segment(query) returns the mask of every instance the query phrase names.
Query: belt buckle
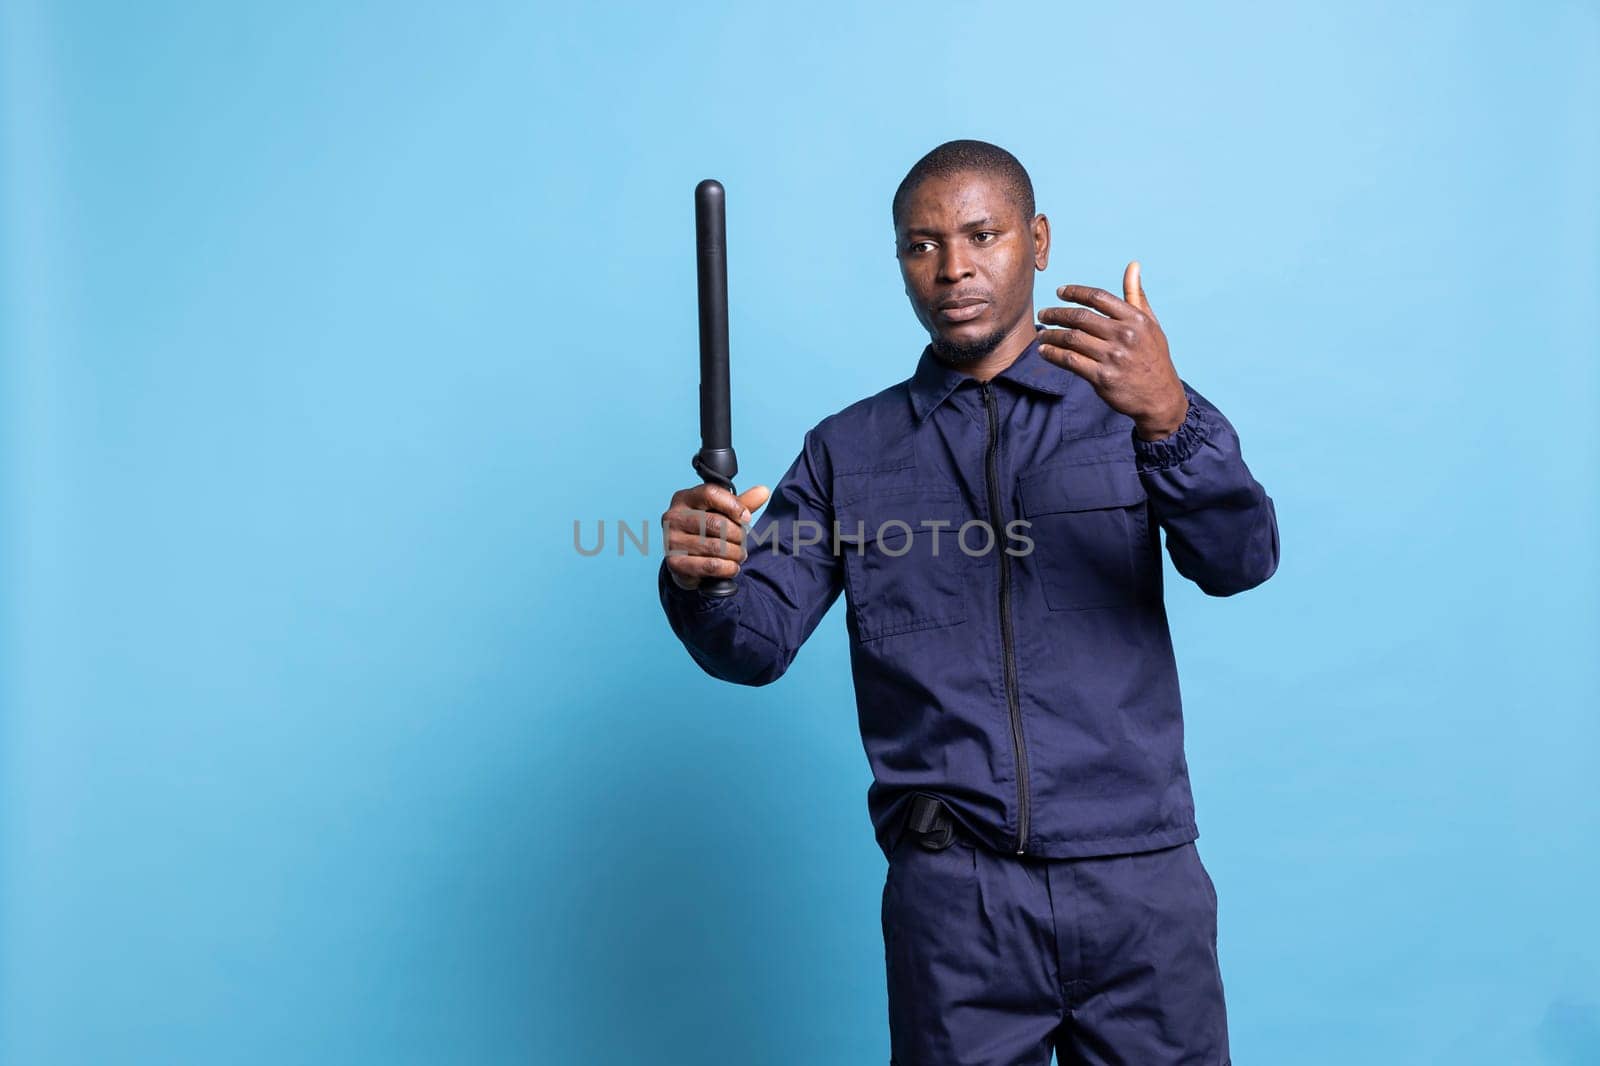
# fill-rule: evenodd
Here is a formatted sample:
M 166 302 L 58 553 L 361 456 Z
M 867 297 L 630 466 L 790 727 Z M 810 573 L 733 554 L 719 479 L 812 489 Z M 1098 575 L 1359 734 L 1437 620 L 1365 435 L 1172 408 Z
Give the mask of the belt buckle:
M 955 829 L 953 821 L 938 798 L 925 794 L 918 794 L 913 800 L 910 812 L 909 826 L 916 835 L 918 844 L 926 850 L 937 851 L 947 848 L 955 841 Z

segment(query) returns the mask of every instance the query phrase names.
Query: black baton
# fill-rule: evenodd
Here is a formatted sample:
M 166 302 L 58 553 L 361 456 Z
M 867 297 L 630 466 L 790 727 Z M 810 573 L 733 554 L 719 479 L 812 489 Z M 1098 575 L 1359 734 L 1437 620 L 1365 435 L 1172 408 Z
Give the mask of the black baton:
M 691 462 L 704 481 L 734 492 L 733 477 L 737 472 L 737 461 L 731 442 L 727 278 L 724 187 L 714 179 L 705 179 L 695 187 L 700 356 L 700 401 L 701 447 Z M 704 577 L 697 587 L 708 596 L 727 596 L 737 591 L 732 578 Z

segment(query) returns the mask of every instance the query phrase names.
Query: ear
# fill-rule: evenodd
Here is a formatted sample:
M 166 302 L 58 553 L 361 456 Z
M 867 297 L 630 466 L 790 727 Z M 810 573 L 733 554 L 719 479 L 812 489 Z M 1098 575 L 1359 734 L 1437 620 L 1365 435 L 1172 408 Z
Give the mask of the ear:
M 1044 214 L 1040 213 L 1035 216 L 1031 226 L 1031 232 L 1034 244 L 1035 252 L 1034 258 L 1036 271 L 1043 271 L 1047 269 L 1049 261 L 1050 245 L 1050 229 L 1048 219 Z

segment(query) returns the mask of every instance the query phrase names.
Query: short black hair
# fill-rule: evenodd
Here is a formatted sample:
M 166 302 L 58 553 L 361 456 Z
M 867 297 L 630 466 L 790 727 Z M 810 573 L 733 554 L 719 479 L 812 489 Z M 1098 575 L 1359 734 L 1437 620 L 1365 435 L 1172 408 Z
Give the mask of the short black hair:
M 946 142 L 933 149 L 915 163 L 897 188 L 892 201 L 892 221 L 898 230 L 904 206 L 916 189 L 930 177 L 942 177 L 961 172 L 979 172 L 998 178 L 1021 211 L 1025 223 L 1031 222 L 1035 214 L 1035 201 L 1032 183 L 1028 173 L 1014 155 L 999 146 L 979 140 L 961 139 Z

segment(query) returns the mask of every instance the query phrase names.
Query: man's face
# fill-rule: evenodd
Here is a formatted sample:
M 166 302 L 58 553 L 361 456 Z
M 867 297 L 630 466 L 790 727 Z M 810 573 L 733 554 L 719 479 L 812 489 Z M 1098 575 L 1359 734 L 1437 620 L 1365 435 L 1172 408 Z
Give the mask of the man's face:
M 910 195 L 896 228 L 897 254 L 908 297 L 919 320 L 928 331 L 936 354 L 952 363 L 969 362 L 987 354 L 1022 325 L 1031 330 L 1033 315 L 1033 273 L 1048 266 L 1048 224 L 1042 214 L 1029 221 L 1001 183 L 980 172 L 959 172 L 950 176 L 926 178 Z

